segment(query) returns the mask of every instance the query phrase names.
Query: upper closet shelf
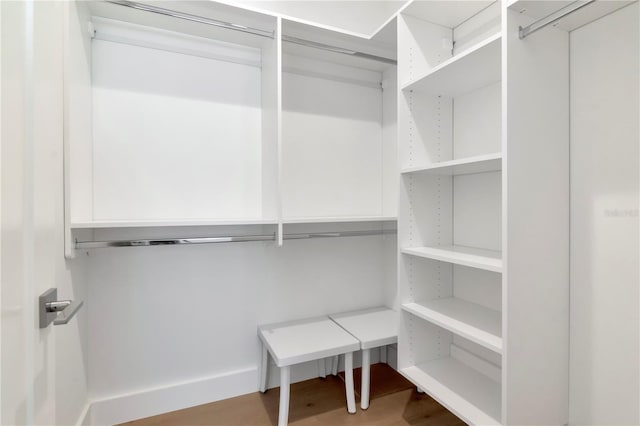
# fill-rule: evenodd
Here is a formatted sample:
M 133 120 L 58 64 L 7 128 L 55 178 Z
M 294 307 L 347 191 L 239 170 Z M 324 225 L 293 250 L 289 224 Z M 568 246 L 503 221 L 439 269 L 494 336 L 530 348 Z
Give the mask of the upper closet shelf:
M 267 219 L 242 219 L 187 219 L 165 220 L 121 220 L 99 221 L 71 222 L 71 229 L 93 229 L 116 228 L 168 227 L 209 226 L 233 226 L 256 225 L 276 225 L 280 222 L 276 218 Z M 398 217 L 392 216 L 338 216 L 336 217 L 312 217 L 284 218 L 281 223 L 288 224 L 335 223 L 370 222 L 385 222 L 396 221 Z
M 493 4 L 495 0 L 452 1 L 427 1 L 415 0 L 409 2 L 404 9 L 400 9 L 402 14 L 411 16 L 421 20 L 452 29 L 458 27 Z
M 455 97 L 501 80 L 501 32 L 490 37 L 442 63 L 415 80 L 404 85 L 401 90 L 425 92 L 434 95 L 440 95 L 448 97 Z
M 413 167 L 402 169 L 402 174 L 417 173 L 436 175 L 445 175 L 450 176 L 489 172 L 500 171 L 502 168 L 502 153 L 495 153 L 491 154 L 477 156 L 454 160 L 435 163 L 422 167 Z
M 274 17 L 218 2 L 191 2 L 187 1 L 171 2 L 159 2 L 155 5 L 147 2 L 112 0 L 86 2 L 92 16 L 155 28 L 161 30 L 192 36 L 257 48 L 263 48 L 266 39 L 274 37 L 275 21 Z
M 404 254 L 431 259 L 494 272 L 502 272 L 502 254 L 498 251 L 458 246 L 443 246 L 441 247 L 425 247 L 403 248 L 402 253 Z
M 71 229 L 93 229 L 116 228 L 130 228 L 153 227 L 177 227 L 200 226 L 228 226 L 259 225 L 275 225 L 279 223 L 277 219 L 249 219 L 193 219 L 171 220 L 123 220 L 75 222 L 71 223 Z
M 393 216 L 337 216 L 335 217 L 301 217 L 283 218 L 282 222 L 285 224 L 326 223 L 340 223 L 363 222 L 374 222 L 393 221 L 397 221 L 397 217 Z

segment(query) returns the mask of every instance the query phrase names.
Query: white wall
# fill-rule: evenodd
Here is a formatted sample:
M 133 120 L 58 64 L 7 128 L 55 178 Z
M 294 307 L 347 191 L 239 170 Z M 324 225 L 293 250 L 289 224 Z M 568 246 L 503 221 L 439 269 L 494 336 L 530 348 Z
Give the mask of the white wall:
M 256 331 L 258 324 L 313 316 L 385 304 L 385 289 L 394 285 L 384 280 L 386 268 L 392 268 L 394 259 L 384 244 L 394 244 L 394 237 L 362 237 L 285 241 L 284 247 L 278 248 L 272 243 L 235 243 L 200 246 L 122 248 L 95 250 L 89 256 L 89 375 L 91 399 L 99 402 L 92 407 L 93 424 L 115 423 L 246 393 L 257 391 L 259 350 Z M 127 231 L 98 231 L 95 238 L 122 238 Z M 294 369 L 294 379 L 308 379 L 309 373 Z M 289 225 L 284 232 L 300 232 L 303 225 Z M 373 225 L 349 225 L 371 230 Z M 231 234 L 250 230 L 230 229 Z M 310 230 L 320 230 L 325 225 L 316 225 Z M 327 227 L 340 230 L 338 224 Z M 262 233 L 254 228 L 252 233 Z
M 262 215 L 261 177 L 262 173 L 261 135 L 260 67 L 122 43 L 94 39 L 92 44 L 93 62 L 93 200 L 93 220 L 133 220 L 177 218 L 258 218 Z M 145 30 L 137 37 L 158 37 L 154 31 Z M 212 41 L 208 47 L 213 52 L 224 49 Z M 250 52 L 259 59 L 259 51 Z
M 383 214 L 382 175 L 382 94 L 381 88 L 348 83 L 326 78 L 320 78 L 286 72 L 283 75 L 282 188 L 283 217 L 346 216 L 378 216 Z
M 638 96 L 639 60 L 638 3 L 571 32 L 571 324 L 570 423 L 582 425 L 636 425 L 640 423 L 640 340 L 638 204 L 639 176 L 639 117 Z

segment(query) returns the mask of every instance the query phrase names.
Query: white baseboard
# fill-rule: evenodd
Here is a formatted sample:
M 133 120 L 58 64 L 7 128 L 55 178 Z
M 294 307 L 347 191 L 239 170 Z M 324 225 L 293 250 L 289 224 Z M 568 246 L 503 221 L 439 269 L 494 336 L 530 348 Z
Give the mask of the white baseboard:
M 175 384 L 164 387 L 150 389 L 139 392 L 121 395 L 93 401 L 88 411 L 91 425 L 112 425 L 204 404 L 258 391 L 257 368 L 249 368 L 193 381 Z
M 258 367 L 251 367 L 245 369 L 186 382 L 177 383 L 168 385 L 91 401 L 87 406 L 79 418 L 77 426 L 91 426 L 112 425 L 204 404 L 258 391 Z M 318 365 L 315 361 L 294 366 L 292 370 L 292 383 L 318 377 Z M 279 369 L 271 364 L 269 370 L 268 388 L 279 387 Z M 389 364 L 395 367 L 396 359 L 395 350 L 389 350 Z M 358 350 L 354 357 L 354 367 L 360 367 L 360 354 Z M 379 361 L 378 351 L 373 351 L 371 359 L 372 364 Z M 344 369 L 342 356 L 339 371 Z

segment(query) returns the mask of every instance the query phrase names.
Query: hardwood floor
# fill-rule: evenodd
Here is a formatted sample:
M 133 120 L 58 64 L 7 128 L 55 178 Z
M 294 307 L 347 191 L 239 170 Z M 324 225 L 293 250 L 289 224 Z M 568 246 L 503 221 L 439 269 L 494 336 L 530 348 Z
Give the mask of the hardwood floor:
M 413 385 L 388 366 L 384 364 L 374 364 L 371 369 L 371 401 L 369 409 L 363 412 L 358 405 L 356 414 L 347 414 L 343 381 L 341 377 L 329 376 L 325 379 L 313 379 L 291 385 L 291 392 L 289 424 L 297 426 L 348 425 L 398 426 L 403 425 L 438 426 L 460 426 L 466 424 L 426 395 L 417 393 Z M 124 424 L 134 426 L 196 426 L 213 425 L 220 426 L 253 425 L 277 425 L 279 389 L 275 387 L 264 394 L 258 392 L 131 422 Z M 360 369 L 354 372 L 357 402 L 359 397 Z

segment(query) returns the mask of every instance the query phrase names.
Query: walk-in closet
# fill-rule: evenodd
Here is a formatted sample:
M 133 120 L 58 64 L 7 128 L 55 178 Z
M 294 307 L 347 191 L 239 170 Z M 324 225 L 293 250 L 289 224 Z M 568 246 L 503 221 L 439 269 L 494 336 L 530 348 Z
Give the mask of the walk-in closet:
M 0 425 L 307 424 L 637 425 L 640 421 L 640 233 L 638 218 L 640 175 L 640 12 L 637 0 L 389 0 L 375 1 L 145 0 L 39 1 L 0 2 L 1 226 Z

